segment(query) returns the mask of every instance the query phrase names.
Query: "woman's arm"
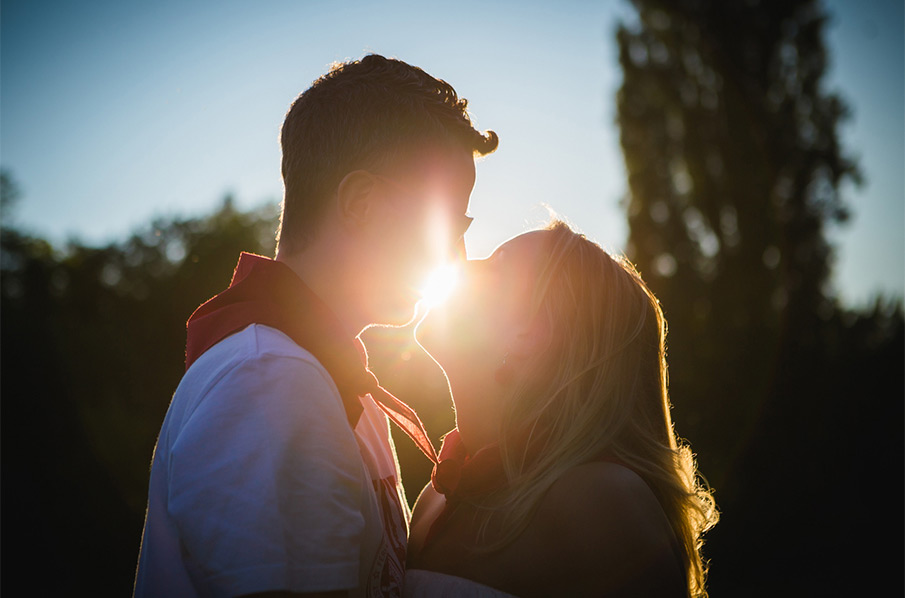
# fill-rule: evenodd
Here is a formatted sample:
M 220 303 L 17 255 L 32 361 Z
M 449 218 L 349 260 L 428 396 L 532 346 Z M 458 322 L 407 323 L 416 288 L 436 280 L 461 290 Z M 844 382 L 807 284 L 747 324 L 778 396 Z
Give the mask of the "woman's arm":
M 412 514 L 407 554 L 408 567 L 417 569 L 418 558 L 425 539 L 433 523 L 442 511 L 445 504 L 445 497 L 437 492 L 429 482 L 423 489 L 415 503 Z

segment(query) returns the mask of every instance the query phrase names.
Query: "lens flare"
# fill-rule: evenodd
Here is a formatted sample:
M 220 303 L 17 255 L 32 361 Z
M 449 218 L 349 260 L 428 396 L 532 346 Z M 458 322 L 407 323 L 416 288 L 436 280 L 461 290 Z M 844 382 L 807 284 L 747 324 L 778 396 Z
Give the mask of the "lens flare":
M 421 289 L 422 301 L 425 305 L 429 307 L 437 305 L 445 301 L 451 294 L 458 282 L 459 274 L 459 269 L 457 265 L 453 264 L 447 264 L 436 269 L 430 274 Z

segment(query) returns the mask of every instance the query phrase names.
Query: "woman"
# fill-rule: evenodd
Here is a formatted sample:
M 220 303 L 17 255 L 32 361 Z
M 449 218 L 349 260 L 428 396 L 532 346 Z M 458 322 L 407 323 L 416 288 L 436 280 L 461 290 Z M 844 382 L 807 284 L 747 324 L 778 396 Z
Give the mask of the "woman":
M 557 221 L 544 230 L 523 234 L 501 245 L 488 259 L 468 262 L 456 293 L 442 306 L 434 309 L 417 328 L 417 340 L 446 370 L 456 409 L 457 429 L 447 435 L 434 475 L 415 505 L 412 521 L 406 594 L 410 596 L 704 596 L 705 565 L 700 554 L 701 535 L 718 520 L 710 491 L 701 486 L 689 447 L 677 443 L 671 422 L 666 388 L 665 323 L 657 301 L 629 263 L 614 258 L 563 223 Z

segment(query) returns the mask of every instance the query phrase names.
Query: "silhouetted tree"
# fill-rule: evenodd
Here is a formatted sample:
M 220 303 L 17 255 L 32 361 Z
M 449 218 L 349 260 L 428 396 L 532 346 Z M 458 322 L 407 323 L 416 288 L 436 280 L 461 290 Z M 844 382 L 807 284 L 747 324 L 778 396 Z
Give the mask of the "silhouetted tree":
M 901 421 L 903 390 L 901 371 L 902 319 L 900 303 L 879 301 L 873 312 L 858 314 L 840 306 L 828 284 L 834 251 L 826 236 L 827 227 L 848 218 L 839 183 L 860 180 L 858 169 L 840 147 L 837 130 L 847 111 L 843 102 L 823 86 L 828 57 L 822 40 L 826 17 L 820 4 L 812 0 L 634 0 L 640 17 L 637 26 L 620 26 L 617 35 L 624 80 L 618 96 L 619 125 L 630 187 L 626 203 L 630 230 L 627 251 L 663 303 L 670 326 L 670 384 L 678 430 L 691 439 L 725 513 L 712 538 L 713 594 L 757 595 L 808 580 L 795 588 L 810 595 L 840 588 L 839 572 L 851 571 L 857 559 L 841 557 L 866 540 L 878 542 L 880 537 L 855 528 L 868 522 L 832 493 L 856 488 L 855 478 L 837 479 L 831 472 L 852 471 L 852 448 L 843 438 L 863 441 L 882 431 L 886 449 L 884 465 L 896 464 L 889 500 L 901 502 Z M 827 515 L 849 513 L 845 528 L 832 527 L 829 520 L 808 520 L 804 513 Z M 821 579 L 815 573 L 831 562 L 838 566 L 837 577 Z M 892 559 L 901 562 L 900 525 L 896 525 Z M 871 405 L 851 403 L 868 394 Z

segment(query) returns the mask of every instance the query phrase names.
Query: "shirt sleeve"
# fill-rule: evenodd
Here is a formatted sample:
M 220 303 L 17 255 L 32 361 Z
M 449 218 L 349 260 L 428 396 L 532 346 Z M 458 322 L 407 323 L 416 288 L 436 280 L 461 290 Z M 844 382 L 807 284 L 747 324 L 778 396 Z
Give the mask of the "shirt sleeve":
M 365 522 L 361 511 L 363 467 L 358 447 L 334 385 L 320 366 L 296 357 L 263 355 L 239 363 L 208 390 L 172 444 L 168 468 L 168 508 L 189 561 L 196 565 L 204 584 L 214 589 L 215 595 L 234 595 L 273 590 L 305 592 L 347 589 L 358 586 L 361 539 Z

